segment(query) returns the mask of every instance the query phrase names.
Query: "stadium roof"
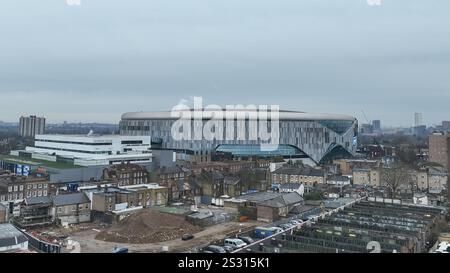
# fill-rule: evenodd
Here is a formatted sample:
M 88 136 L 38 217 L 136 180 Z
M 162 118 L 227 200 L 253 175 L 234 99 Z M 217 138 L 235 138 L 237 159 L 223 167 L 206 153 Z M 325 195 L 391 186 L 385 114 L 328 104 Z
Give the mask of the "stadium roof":
M 350 116 L 345 115 L 327 114 L 309 113 L 301 112 L 279 110 L 279 119 L 282 120 L 340 120 L 353 121 L 357 118 Z M 151 112 L 132 112 L 126 113 L 122 115 L 122 120 L 142 120 L 155 119 L 168 120 L 179 119 L 182 113 L 186 113 L 190 111 L 186 110 L 181 110 L 179 111 L 174 111 L 173 113 L 169 111 Z M 204 119 L 211 119 L 211 114 L 206 111 L 202 113 L 201 110 L 194 113 L 191 109 L 191 117 L 196 118 L 200 118 L 201 113 Z M 262 112 L 247 110 L 235 110 L 231 111 L 227 111 L 230 115 L 234 116 L 238 113 L 242 114 L 243 113 L 248 112 L 246 114 L 255 112 L 258 114 L 262 115 Z M 252 119 L 252 115 L 247 117 Z

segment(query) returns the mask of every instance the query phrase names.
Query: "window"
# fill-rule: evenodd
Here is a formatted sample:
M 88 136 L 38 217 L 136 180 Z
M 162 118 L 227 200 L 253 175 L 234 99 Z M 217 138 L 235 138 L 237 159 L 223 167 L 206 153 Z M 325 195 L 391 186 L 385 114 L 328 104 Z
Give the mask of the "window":
M 33 189 L 37 189 L 37 185 L 35 184 L 33 184 Z
M 43 192 L 43 196 L 47 196 L 48 192 L 47 194 L 47 190 L 44 190 Z
M 28 184 L 27 187 L 27 189 L 31 189 L 32 185 L 30 184 Z
M 38 192 L 38 196 L 41 197 L 42 195 L 42 191 L 40 189 Z
M 59 212 L 57 213 L 62 213 L 62 207 L 58 207 L 57 211 Z
M 19 186 L 19 191 L 23 191 L 24 186 L 22 185 Z
M 38 184 L 38 188 L 40 189 L 44 186 L 42 184 Z
M 13 187 L 11 186 L 8 187 L 8 192 L 12 192 Z
M 47 189 L 48 188 L 48 184 L 43 184 L 44 189 Z
M 14 186 L 14 191 L 13 189 L 14 192 L 18 191 L 18 186 Z

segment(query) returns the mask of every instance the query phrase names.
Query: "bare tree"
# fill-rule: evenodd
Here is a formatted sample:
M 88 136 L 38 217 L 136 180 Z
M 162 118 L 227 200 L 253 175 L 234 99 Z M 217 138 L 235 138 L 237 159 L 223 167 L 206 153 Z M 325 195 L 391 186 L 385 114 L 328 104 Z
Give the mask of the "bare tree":
M 404 185 L 408 185 L 410 186 L 415 184 L 411 180 L 410 170 L 402 164 L 394 164 L 391 166 L 383 168 L 383 173 L 382 175 L 384 184 L 388 187 L 390 194 L 390 198 L 395 198 L 400 186 Z

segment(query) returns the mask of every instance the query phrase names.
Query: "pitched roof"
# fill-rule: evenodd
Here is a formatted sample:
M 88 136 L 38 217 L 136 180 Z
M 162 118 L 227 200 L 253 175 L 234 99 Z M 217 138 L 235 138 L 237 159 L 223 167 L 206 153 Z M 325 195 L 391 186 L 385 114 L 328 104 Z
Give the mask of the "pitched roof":
M 79 204 L 85 203 L 89 203 L 90 202 L 87 196 L 83 192 L 81 193 L 66 194 L 60 195 L 52 196 L 53 202 L 55 206 L 61 206 Z
M 25 199 L 25 203 L 28 205 L 46 204 L 51 204 L 51 198 L 47 196 L 42 196 L 40 197 L 29 197 Z
M 345 176 L 344 176 L 335 175 L 331 176 L 326 180 L 331 181 L 349 181 L 350 179 L 349 177 Z
M 286 205 L 290 205 L 298 203 L 303 201 L 304 200 L 302 196 L 299 193 L 295 192 L 291 192 L 293 193 L 289 193 L 282 195 L 283 200 Z
M 274 207 L 282 207 L 297 204 L 303 201 L 304 199 L 296 192 L 290 192 L 292 193 L 283 194 L 273 199 L 265 201 L 259 205 L 265 206 Z

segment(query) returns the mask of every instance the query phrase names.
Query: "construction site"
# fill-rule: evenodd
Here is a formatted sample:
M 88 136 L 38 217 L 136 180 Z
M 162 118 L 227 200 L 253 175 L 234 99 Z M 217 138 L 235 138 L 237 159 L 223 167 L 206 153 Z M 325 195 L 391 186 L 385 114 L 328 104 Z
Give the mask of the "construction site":
M 300 227 L 267 239 L 250 246 L 242 251 L 254 253 L 369 253 L 420 253 L 427 252 L 435 241 L 441 224 L 445 222 L 447 211 L 439 208 L 367 201 L 362 201 L 351 206 L 307 223 Z

